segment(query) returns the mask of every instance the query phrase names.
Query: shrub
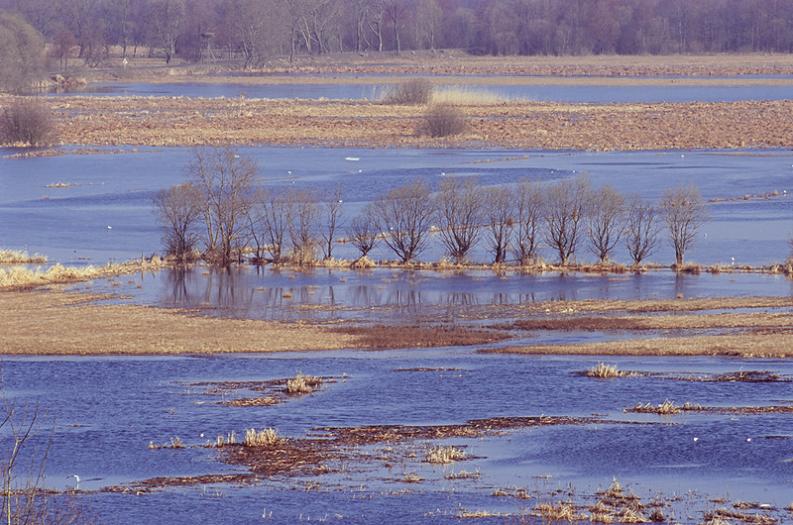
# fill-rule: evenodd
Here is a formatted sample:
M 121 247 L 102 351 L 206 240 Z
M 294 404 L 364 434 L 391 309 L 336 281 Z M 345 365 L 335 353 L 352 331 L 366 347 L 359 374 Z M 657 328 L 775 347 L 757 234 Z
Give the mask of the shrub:
M 21 144 L 35 147 L 49 145 L 56 141 L 57 136 L 50 109 L 40 102 L 29 100 L 23 100 L 11 104 L 0 112 L 0 143 L 11 144 Z
M 246 447 L 264 447 L 277 445 L 281 442 L 281 438 L 278 435 L 276 430 L 272 428 L 267 428 L 257 432 L 255 429 L 247 429 L 245 432 L 243 444 Z
M 423 129 L 419 130 L 422 133 L 434 138 L 441 138 L 461 134 L 466 129 L 466 121 L 464 113 L 454 106 L 443 104 L 431 106 L 427 111 L 424 118 Z
M 310 394 L 321 386 L 322 380 L 320 377 L 308 376 L 302 374 L 298 374 L 293 378 L 287 380 L 286 393 L 292 395 Z
M 432 83 L 426 79 L 413 79 L 394 86 L 387 92 L 383 98 L 383 102 L 387 104 L 398 105 L 420 105 L 427 104 L 431 100 L 433 89 Z

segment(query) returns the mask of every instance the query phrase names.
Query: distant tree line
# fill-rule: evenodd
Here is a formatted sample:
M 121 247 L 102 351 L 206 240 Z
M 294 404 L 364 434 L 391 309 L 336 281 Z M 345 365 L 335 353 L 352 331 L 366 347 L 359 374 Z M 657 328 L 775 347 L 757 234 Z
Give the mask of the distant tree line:
M 793 0 L 0 0 L 0 8 L 20 13 L 49 40 L 56 57 L 64 61 L 75 47 L 80 58 L 93 65 L 108 56 L 110 46 L 120 46 L 123 56 L 136 56 L 142 49 L 169 62 L 175 55 L 188 60 L 229 60 L 253 67 L 276 55 L 317 54 L 343 51 L 370 52 L 452 48 L 481 54 L 564 55 L 587 54 L 646 54 L 724 52 L 793 52 Z
M 477 245 L 483 246 L 494 264 L 516 263 L 522 266 L 541 265 L 540 246 L 549 247 L 560 265 L 573 264 L 582 248 L 587 248 L 600 264 L 611 263 L 618 248 L 623 246 L 634 266 L 642 265 L 657 248 L 663 230 L 674 250 L 676 267 L 683 268 L 685 256 L 706 219 L 705 203 L 695 187 L 668 190 L 659 204 L 648 202 L 637 196 L 626 197 L 610 186 L 594 190 L 585 176 L 541 186 L 528 180 L 515 186 L 479 187 L 473 180 L 450 177 L 443 179 L 437 192 L 418 179 L 383 194 L 352 219 L 345 218 L 341 191 L 324 200 L 308 190 L 276 191 L 258 186 L 256 164 L 229 148 L 197 150 L 188 170 L 187 182 L 159 193 L 155 200 L 164 230 L 164 245 L 169 255 L 184 262 L 201 257 L 214 265 L 227 266 L 251 256 L 256 263 L 311 265 L 320 260 L 333 260 L 334 246 L 343 240 L 357 249 L 360 262 L 379 244 L 385 245 L 401 263 L 415 262 L 433 240 L 440 243 L 451 262 L 465 265 Z

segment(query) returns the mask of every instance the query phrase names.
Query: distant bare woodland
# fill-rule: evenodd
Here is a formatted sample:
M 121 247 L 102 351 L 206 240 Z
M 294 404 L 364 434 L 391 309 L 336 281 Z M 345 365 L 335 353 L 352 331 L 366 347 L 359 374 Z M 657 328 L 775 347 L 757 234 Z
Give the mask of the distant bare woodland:
M 257 67 L 273 56 L 351 51 L 366 52 L 436 49 L 461 49 L 475 54 L 568 55 L 593 54 L 650 54 L 745 52 L 790 52 L 793 48 L 793 0 L 244 0 L 0 0 L 0 8 L 18 13 L 48 39 L 51 57 L 64 61 L 74 54 L 90 65 L 98 65 L 109 55 L 111 46 L 119 46 L 125 56 L 152 55 L 169 62 L 176 56 L 190 61 L 209 60 Z

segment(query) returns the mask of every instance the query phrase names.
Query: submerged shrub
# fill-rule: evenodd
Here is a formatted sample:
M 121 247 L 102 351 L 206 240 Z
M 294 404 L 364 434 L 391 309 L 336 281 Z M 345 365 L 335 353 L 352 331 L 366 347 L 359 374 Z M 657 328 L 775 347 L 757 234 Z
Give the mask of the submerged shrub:
M 466 125 L 465 115 L 462 111 L 453 106 L 445 104 L 431 106 L 427 111 L 424 118 L 423 128 L 418 131 L 423 134 L 428 135 L 434 138 L 441 138 L 460 134 L 465 131 Z
M 308 376 L 301 374 L 297 374 L 294 378 L 288 379 L 286 389 L 287 394 L 293 395 L 310 394 L 320 386 L 322 382 L 321 377 L 312 376 Z
M 0 144 L 12 144 L 25 145 L 34 147 L 50 145 L 57 140 L 57 136 L 51 112 L 48 107 L 39 102 L 31 100 L 22 100 L 11 104 L 0 112 Z
M 398 105 L 420 105 L 429 103 L 431 99 L 433 91 L 433 85 L 428 79 L 413 79 L 394 86 L 387 92 L 383 98 L 383 102 L 387 104 Z
M 624 372 L 620 371 L 616 366 L 610 365 L 600 362 L 597 365 L 586 371 L 585 375 L 590 378 L 605 379 L 617 378 L 623 376 Z

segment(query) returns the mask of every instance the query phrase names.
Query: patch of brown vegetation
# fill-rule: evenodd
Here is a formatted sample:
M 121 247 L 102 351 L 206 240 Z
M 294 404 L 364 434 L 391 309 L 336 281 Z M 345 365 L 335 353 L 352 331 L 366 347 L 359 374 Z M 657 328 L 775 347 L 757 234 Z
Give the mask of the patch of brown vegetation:
M 761 406 L 723 407 L 704 406 L 698 404 L 686 403 L 680 406 L 668 400 L 659 405 L 645 404 L 638 404 L 631 408 L 625 409 L 625 412 L 638 413 L 649 413 L 663 415 L 674 415 L 686 412 L 733 415 L 750 415 L 773 414 L 782 414 L 793 413 L 793 406 L 787 405 Z
M 143 494 L 166 488 L 191 486 L 213 484 L 234 484 L 243 485 L 253 483 L 257 480 L 256 476 L 248 473 L 242 474 L 211 474 L 196 476 L 158 477 L 152 478 L 127 485 L 117 485 L 105 487 L 100 491 L 105 493 L 134 494 Z
M 38 290 L 25 292 L 0 292 L 0 306 L 3 328 L 0 332 L 0 354 L 68 355 L 153 354 L 196 354 L 246 352 L 264 352 L 339 349 L 355 346 L 355 338 L 303 323 L 288 324 L 283 323 L 198 317 L 186 311 L 126 305 L 99 305 L 88 302 L 102 297 L 52 290 Z
M 724 314 L 707 314 L 691 315 L 624 317 L 590 316 L 571 316 L 563 318 L 533 319 L 521 320 L 510 325 L 511 328 L 523 330 L 572 331 L 628 331 L 708 329 L 759 328 L 788 328 L 791 322 L 789 313 L 764 313 L 736 314 L 726 313 Z
M 720 297 L 714 298 L 625 300 L 609 300 L 549 301 L 526 305 L 521 308 L 525 311 L 531 313 L 551 313 L 574 314 L 615 312 L 638 313 L 689 312 L 708 310 L 750 309 L 769 308 L 788 308 L 793 307 L 793 297 Z
M 706 355 L 753 358 L 780 358 L 793 357 L 793 333 L 775 333 L 767 334 L 745 333 L 737 335 L 704 336 L 679 338 L 637 339 L 575 345 L 540 345 L 516 347 L 509 347 L 481 350 L 480 353 L 506 354 L 543 355 L 622 355 L 683 356 Z
M 578 104 L 508 101 L 503 104 L 469 105 L 460 108 L 468 123 L 465 133 L 440 139 L 418 135 L 415 131 L 423 118 L 424 108 L 420 106 L 393 106 L 364 101 L 230 99 L 194 99 L 175 97 L 57 97 L 46 101 L 55 114 L 64 143 L 88 146 L 146 145 L 157 146 L 271 144 L 376 147 L 459 147 L 474 144 L 526 149 L 568 149 L 609 151 L 663 149 L 686 149 L 773 148 L 793 146 L 793 138 L 787 118 L 793 107 L 793 101 L 747 101 L 720 103 L 600 104 Z M 0 105 L 11 103 L 8 98 L 1 98 Z
M 273 406 L 294 397 L 298 397 L 310 394 L 319 389 L 322 384 L 329 384 L 338 382 L 336 377 L 324 377 L 306 376 L 299 374 L 293 378 L 283 378 L 260 381 L 238 381 L 198 382 L 189 384 L 190 387 L 204 387 L 206 395 L 218 395 L 224 397 L 242 391 L 252 392 L 260 394 L 256 397 L 244 397 L 221 401 L 221 406 L 236 407 L 250 407 Z
M 727 509 L 718 509 L 711 512 L 706 513 L 705 518 L 706 522 L 714 522 L 718 520 L 729 523 L 732 522 L 726 520 L 733 520 L 752 525 L 774 525 L 779 522 L 776 518 L 766 515 L 741 512 Z
M 400 348 L 420 348 L 454 346 L 468 346 L 492 343 L 505 340 L 510 337 L 507 333 L 490 330 L 471 329 L 458 326 L 392 326 L 380 325 L 378 326 L 364 326 L 337 328 L 330 330 L 334 333 L 342 334 L 353 338 L 354 347 L 374 350 Z

